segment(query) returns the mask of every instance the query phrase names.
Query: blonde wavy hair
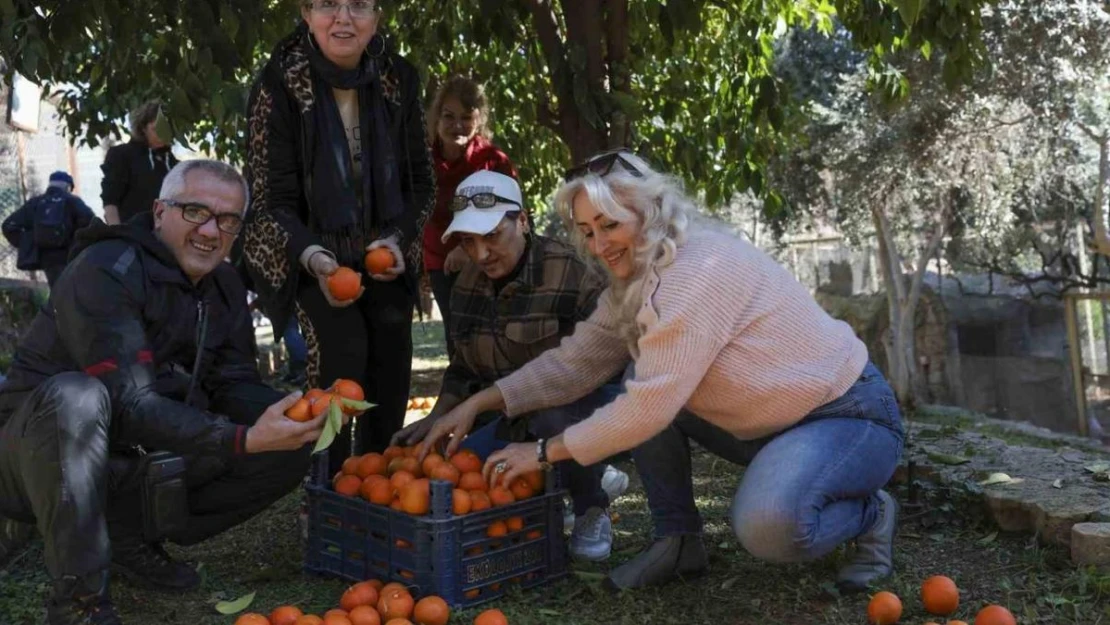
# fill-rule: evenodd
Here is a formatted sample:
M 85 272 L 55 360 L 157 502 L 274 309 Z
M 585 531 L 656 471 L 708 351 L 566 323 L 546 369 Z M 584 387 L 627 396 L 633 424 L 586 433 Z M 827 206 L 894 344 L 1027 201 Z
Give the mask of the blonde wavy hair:
M 691 228 L 702 226 L 697 204 L 685 191 L 682 183 L 677 177 L 656 171 L 643 159 L 630 152 L 622 151 L 618 155 L 642 176 L 633 175 L 618 159 L 604 176 L 589 172 L 564 183 L 556 192 L 554 203 L 569 232 L 579 255 L 595 271 L 606 273 L 601 261 L 589 252 L 586 241 L 575 224 L 572 202 L 582 192 L 600 213 L 617 222 L 637 224 L 639 228 L 637 244 L 632 259 L 634 270 L 632 276 L 621 281 L 609 275 L 610 287 L 603 296 L 611 298 L 610 305 L 617 312 L 619 333 L 634 351 L 639 332 L 635 318 L 643 302 L 643 285 L 652 270 L 671 265 Z M 589 160 L 595 160 L 607 154 L 603 154 Z

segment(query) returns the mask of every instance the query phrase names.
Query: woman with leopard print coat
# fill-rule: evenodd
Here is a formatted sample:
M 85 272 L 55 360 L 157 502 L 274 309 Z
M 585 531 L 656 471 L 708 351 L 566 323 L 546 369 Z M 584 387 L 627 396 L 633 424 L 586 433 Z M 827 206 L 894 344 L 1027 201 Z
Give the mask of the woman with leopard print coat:
M 360 418 L 356 434 L 363 451 L 381 450 L 402 426 L 411 377 L 412 321 L 421 251 L 421 232 L 434 198 L 435 182 L 425 138 L 419 75 L 413 66 L 388 48 L 377 30 L 381 12 L 375 0 L 311 0 L 302 7 L 303 22 L 278 45 L 253 87 L 250 99 L 247 173 L 253 199 L 243 239 L 243 264 L 279 337 L 294 315 L 308 344 L 308 385 L 325 387 L 340 377 L 358 381 L 375 407 Z M 337 301 L 330 295 L 325 282 L 341 265 L 360 272 L 364 286 L 355 300 Z M 377 246 L 391 251 L 395 265 L 385 274 L 366 275 L 362 257 Z M 350 435 L 340 434 L 331 448 L 333 470 L 350 454 Z

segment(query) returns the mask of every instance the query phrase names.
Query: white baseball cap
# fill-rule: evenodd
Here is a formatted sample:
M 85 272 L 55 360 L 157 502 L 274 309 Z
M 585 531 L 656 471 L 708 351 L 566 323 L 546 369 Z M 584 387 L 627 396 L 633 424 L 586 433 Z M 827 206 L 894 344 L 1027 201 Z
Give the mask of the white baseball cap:
M 453 213 L 452 221 L 440 239 L 445 243 L 456 232 L 470 233 L 484 235 L 494 230 L 507 213 L 523 211 L 522 195 L 517 181 L 511 177 L 494 171 L 483 170 L 471 174 L 458 185 L 451 206 Z

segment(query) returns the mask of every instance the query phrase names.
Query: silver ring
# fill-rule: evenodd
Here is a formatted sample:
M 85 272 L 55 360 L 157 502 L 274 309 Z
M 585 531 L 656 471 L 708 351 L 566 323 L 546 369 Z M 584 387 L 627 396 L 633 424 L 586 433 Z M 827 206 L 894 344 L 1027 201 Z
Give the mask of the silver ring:
M 507 470 L 508 466 L 506 461 L 499 461 L 495 466 L 495 472 L 499 473 L 503 473 Z

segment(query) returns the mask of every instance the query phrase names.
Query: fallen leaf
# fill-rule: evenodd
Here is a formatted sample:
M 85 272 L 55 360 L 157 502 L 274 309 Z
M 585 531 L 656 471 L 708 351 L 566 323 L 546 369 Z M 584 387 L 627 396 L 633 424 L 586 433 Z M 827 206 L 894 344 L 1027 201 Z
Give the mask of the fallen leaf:
M 227 615 L 235 614 L 244 610 L 251 605 L 255 597 L 255 591 L 231 601 L 224 601 L 218 602 L 215 606 L 216 611 L 222 614 Z
M 552 609 L 542 608 L 538 610 L 539 615 L 550 616 L 562 616 L 563 614 L 562 612 Z
M 997 538 L 998 532 L 994 531 L 976 542 L 980 545 L 986 545 L 992 542 Z
M 721 590 L 727 590 L 733 586 L 739 578 L 734 576 L 724 581 L 721 586 Z
M 1105 472 L 1110 471 L 1110 462 L 1099 462 L 1084 466 L 1085 470 L 1091 473 L 1101 473 Z
M 947 465 L 960 465 L 970 462 L 970 459 L 954 455 L 935 452 L 930 452 L 926 454 L 928 459 L 934 462 Z
M 1053 487 L 1058 489 L 1062 488 L 1063 484 L 1063 480 L 1061 479 L 1057 479 L 1053 481 L 1052 485 Z
M 984 486 L 998 484 L 1010 483 L 1014 479 L 1005 473 L 997 472 L 995 473 L 991 473 L 986 479 L 979 482 L 979 484 Z
M 573 571 L 574 575 L 580 579 L 586 581 L 599 581 L 603 580 L 606 576 L 602 573 L 586 571 L 577 571 Z

